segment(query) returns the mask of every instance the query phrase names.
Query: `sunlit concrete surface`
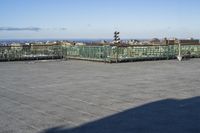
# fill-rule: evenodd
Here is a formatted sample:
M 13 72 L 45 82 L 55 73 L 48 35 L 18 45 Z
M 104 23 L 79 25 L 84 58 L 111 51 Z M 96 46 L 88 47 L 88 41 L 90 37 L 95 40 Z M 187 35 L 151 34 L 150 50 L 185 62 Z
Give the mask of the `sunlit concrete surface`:
M 132 63 L 110 64 L 82 61 L 47 61 L 25 62 L 0 62 L 0 133 L 36 133 L 45 131 L 52 128 L 62 126 L 66 129 L 62 133 L 68 129 L 78 127 L 85 124 L 94 122 L 101 119 L 105 119 L 110 116 L 120 114 L 127 110 L 136 108 L 146 104 L 167 99 L 181 100 L 200 96 L 200 59 L 192 59 L 186 61 L 178 62 L 177 60 L 159 61 L 136 62 Z M 200 116 L 194 116 L 197 114 L 193 114 L 194 119 L 200 122 Z M 199 130 L 197 126 L 195 131 Z M 104 129 L 98 132 L 104 132 Z M 154 112 L 155 117 L 156 117 L 156 113 Z

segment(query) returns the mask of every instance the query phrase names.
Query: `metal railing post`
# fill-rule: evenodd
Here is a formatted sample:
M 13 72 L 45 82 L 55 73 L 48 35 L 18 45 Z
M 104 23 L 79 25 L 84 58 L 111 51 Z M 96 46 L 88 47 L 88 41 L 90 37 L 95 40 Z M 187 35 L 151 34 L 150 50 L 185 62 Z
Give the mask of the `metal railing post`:
M 177 57 L 179 61 L 182 61 L 181 48 L 181 43 L 179 41 L 179 52 Z

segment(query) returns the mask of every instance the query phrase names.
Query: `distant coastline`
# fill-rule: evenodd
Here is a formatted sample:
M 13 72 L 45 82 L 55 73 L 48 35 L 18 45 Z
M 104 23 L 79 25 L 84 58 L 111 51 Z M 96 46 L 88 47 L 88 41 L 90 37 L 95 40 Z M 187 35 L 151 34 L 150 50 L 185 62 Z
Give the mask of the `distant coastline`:
M 104 38 L 93 39 L 89 39 L 85 38 L 87 39 L 82 38 L 78 39 L 68 39 L 65 38 L 61 39 L 0 39 L 0 45 L 3 45 L 3 43 L 9 44 L 14 43 L 25 43 L 40 42 L 55 41 L 66 41 L 77 42 L 90 43 L 95 42 L 99 42 L 103 40 L 107 41 L 109 42 L 113 40 L 114 39 Z M 136 39 L 142 41 L 146 40 L 150 40 L 148 39 Z M 122 39 L 125 40 L 131 40 L 129 39 Z

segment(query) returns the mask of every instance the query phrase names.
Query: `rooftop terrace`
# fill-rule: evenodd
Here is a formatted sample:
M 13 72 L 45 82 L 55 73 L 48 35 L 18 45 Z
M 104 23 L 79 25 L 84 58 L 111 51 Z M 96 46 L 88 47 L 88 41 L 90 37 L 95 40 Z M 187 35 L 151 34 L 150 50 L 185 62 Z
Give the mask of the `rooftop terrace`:
M 200 59 L 192 59 L 187 61 L 179 62 L 176 60 L 141 62 L 116 64 L 107 64 L 94 62 L 76 61 L 50 61 L 0 62 L 0 133 L 66 133 L 128 133 L 132 132 L 143 133 L 150 132 L 175 133 L 179 132 L 184 133 L 195 133 L 200 131 L 200 105 L 200 96 Z

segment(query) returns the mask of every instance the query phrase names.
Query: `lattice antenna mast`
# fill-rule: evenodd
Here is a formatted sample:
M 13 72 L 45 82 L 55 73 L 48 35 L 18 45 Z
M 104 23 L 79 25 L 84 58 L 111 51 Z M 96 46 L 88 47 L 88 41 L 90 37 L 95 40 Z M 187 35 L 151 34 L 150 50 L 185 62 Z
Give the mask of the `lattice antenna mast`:
M 121 32 L 115 31 L 114 34 L 114 44 L 120 44 L 120 35 L 119 37 L 120 33 Z

